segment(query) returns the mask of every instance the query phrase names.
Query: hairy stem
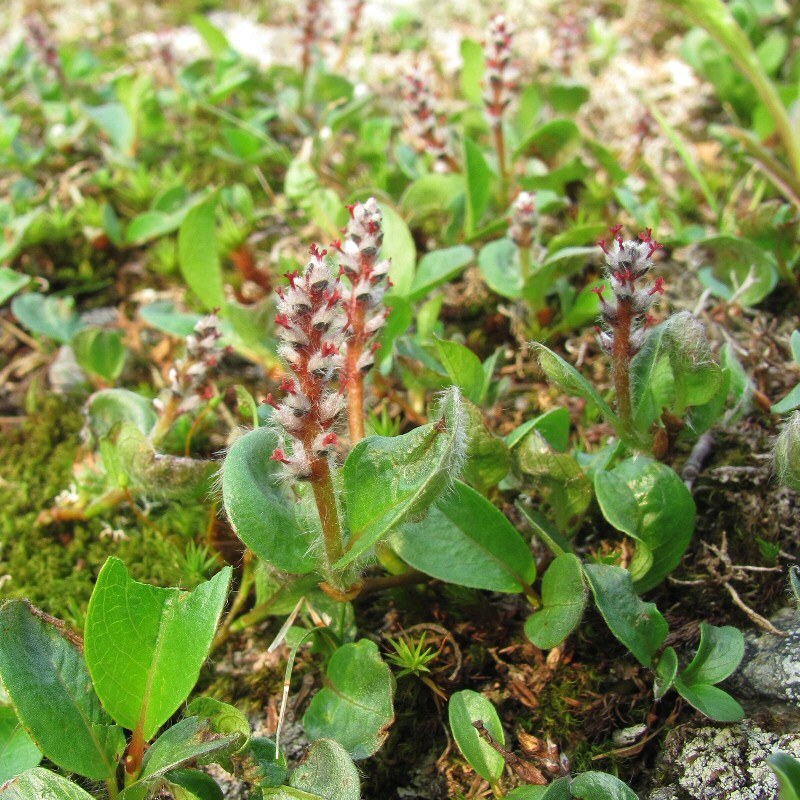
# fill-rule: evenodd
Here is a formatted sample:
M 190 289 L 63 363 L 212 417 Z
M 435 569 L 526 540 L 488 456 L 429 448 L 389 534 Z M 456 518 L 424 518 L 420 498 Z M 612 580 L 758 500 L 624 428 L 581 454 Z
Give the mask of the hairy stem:
M 506 166 L 506 151 L 503 127 L 501 118 L 494 124 L 494 138 L 499 167 L 500 179 L 500 193 L 499 197 L 500 205 L 503 209 L 507 205 L 508 189 L 508 174 Z
M 625 432 L 629 435 L 633 435 L 633 421 L 630 372 L 631 349 L 630 344 L 631 325 L 633 321 L 632 301 L 629 297 L 619 299 L 617 310 L 617 318 L 614 324 L 614 339 L 612 355 L 613 379 L 616 398 L 617 411 L 622 421 Z
M 323 532 L 326 557 L 329 572 L 333 573 L 332 565 L 342 558 L 343 554 L 342 529 L 328 460 L 321 459 L 316 467 L 318 473 L 312 483 L 313 490 Z

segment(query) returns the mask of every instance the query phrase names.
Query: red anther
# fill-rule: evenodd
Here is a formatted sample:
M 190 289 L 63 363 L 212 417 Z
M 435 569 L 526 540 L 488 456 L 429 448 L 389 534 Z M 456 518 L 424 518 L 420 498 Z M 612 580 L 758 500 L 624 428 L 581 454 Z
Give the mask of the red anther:
M 311 255 L 317 258 L 322 258 L 329 252 L 325 249 L 320 250 L 317 243 L 312 243 L 309 249 Z
M 601 301 L 603 301 L 603 294 L 605 290 L 606 286 L 598 286 L 590 289 L 590 291 L 596 294 Z
M 644 328 L 645 330 L 657 324 L 656 318 L 650 313 L 645 314 L 645 319 Z
M 281 300 L 285 300 L 285 293 L 283 287 L 278 287 L 275 289 L 276 293 Z
M 650 248 L 649 256 L 652 256 L 657 250 L 664 249 L 663 245 L 657 241 L 649 242 Z
M 354 209 L 360 204 L 356 203 L 354 204 L 345 206 L 347 209 L 352 219 L 354 216 Z
M 279 389 L 293 394 L 296 392 L 294 379 L 285 377 L 283 377 Z
M 282 448 L 276 448 L 270 457 L 269 461 L 277 461 L 286 465 L 290 463 L 285 453 Z
M 340 239 L 336 239 L 330 243 L 330 247 L 338 251 L 338 252 L 342 252 L 342 240 Z
M 617 224 L 619 225 L 611 226 L 610 229 L 609 229 L 613 237 L 617 238 L 620 233 L 622 229 L 622 224 Z
M 339 270 L 338 277 L 341 278 L 345 273 L 346 275 L 346 271 L 343 265 L 340 265 Z
M 371 352 L 374 353 L 378 351 L 378 350 L 382 348 L 382 343 L 378 342 L 373 342 L 371 345 Z
M 324 357 L 328 357 L 339 353 L 339 350 L 333 342 L 327 340 L 322 344 L 321 351 L 321 355 Z
M 201 397 L 205 400 L 211 400 L 214 396 L 214 391 L 212 386 L 206 386 L 201 389 L 199 393 Z
M 299 271 L 292 272 L 288 272 L 283 275 L 289 282 L 292 288 L 296 287 L 295 286 L 295 281 L 300 275 Z
M 598 325 L 594 325 L 593 328 L 594 332 L 599 335 L 603 332 L 600 326 Z
M 334 432 L 330 432 L 323 438 L 322 443 L 325 446 L 338 446 L 338 435 Z
M 595 244 L 599 247 L 600 247 L 605 254 L 609 255 L 609 252 L 607 248 L 607 243 L 605 239 L 601 240 L 600 240 Z
M 279 404 L 275 400 L 272 393 L 268 393 L 267 397 L 261 402 L 268 404 L 277 410 L 279 408 Z
M 652 239 L 652 228 L 646 228 L 645 231 L 639 233 L 638 238 L 643 242 L 650 243 Z
M 276 324 L 287 329 L 291 329 L 291 325 L 287 313 L 280 313 L 275 316 L 275 324 Z
M 654 284 L 647 294 L 651 296 L 655 294 L 663 295 L 665 291 L 664 282 L 664 278 L 659 275 L 656 279 Z
M 327 307 L 330 308 L 334 306 L 341 298 L 341 294 L 337 286 L 333 291 L 326 295 L 327 297 Z
M 395 285 L 394 284 L 391 278 L 387 274 L 386 280 L 386 284 L 387 288 L 391 288 Z

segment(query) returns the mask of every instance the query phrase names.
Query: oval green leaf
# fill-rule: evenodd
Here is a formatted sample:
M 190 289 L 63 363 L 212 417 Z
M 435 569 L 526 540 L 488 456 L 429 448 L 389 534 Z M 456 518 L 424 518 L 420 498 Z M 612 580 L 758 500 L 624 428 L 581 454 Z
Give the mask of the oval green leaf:
M 412 566 L 438 579 L 459 585 L 492 591 L 512 593 L 521 592 L 535 580 L 536 568 L 530 549 L 525 541 L 501 511 L 475 490 L 456 480 L 455 487 L 444 496 L 421 522 L 405 524 L 390 540 L 391 547 Z
M 584 585 L 580 560 L 572 553 L 565 553 L 555 558 L 544 575 L 542 581 L 542 608 L 529 617 L 525 624 L 525 633 L 536 646 L 543 649 L 553 648 L 565 640 L 580 623 L 586 604 L 586 590 Z
M 376 644 L 368 639 L 340 646 L 330 659 L 326 673 L 325 686 L 313 698 L 303 719 L 304 728 L 310 739 L 330 738 L 336 741 L 355 759 L 367 758 L 379 749 L 388 735 L 388 729 L 394 720 L 393 697 L 393 681 L 389 667 L 381 658 Z
M 140 731 L 148 741 L 184 701 L 195 684 L 210 647 L 226 599 L 231 576 L 230 566 L 225 568 L 213 578 L 188 593 L 175 588 L 160 588 L 134 581 L 121 561 L 112 557 L 107 560 L 98 577 L 87 611 L 85 634 L 86 659 L 98 694 L 109 713 L 124 728 Z
M 43 753 L 53 762 L 66 770 L 97 780 L 106 780 L 115 774 L 118 756 L 126 745 L 122 730 L 114 725 L 101 705 L 92 683 L 83 655 L 75 644 L 65 638 L 66 626 L 35 612 L 23 600 L 9 600 L 0 605 L 0 676 L 20 719 Z
M 255 554 L 277 568 L 293 574 L 304 574 L 314 570 L 315 560 L 312 554 L 313 533 L 300 525 L 295 512 L 295 501 L 290 496 L 281 465 L 268 458 L 279 443 L 275 430 L 263 427 L 247 433 L 236 441 L 226 457 L 222 472 L 223 501 L 227 515 L 236 534 Z
M 490 783 L 496 783 L 502 774 L 505 763 L 505 758 L 480 737 L 473 723 L 480 720 L 495 742 L 502 746 L 505 744 L 504 732 L 495 708 L 491 702 L 481 694 L 471 690 L 464 690 L 455 693 L 451 696 L 448 707 L 449 721 L 453 735 L 462 753 L 474 770 Z

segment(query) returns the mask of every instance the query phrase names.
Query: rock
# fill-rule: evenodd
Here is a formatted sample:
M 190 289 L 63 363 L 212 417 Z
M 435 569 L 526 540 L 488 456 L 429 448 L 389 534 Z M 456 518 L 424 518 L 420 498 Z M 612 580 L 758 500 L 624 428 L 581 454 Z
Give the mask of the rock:
M 800 731 L 800 612 L 796 607 L 781 610 L 771 620 L 777 628 L 787 633 L 785 637 L 764 633 L 747 635 L 745 655 L 741 665 L 729 683 L 732 692 L 745 708 L 748 716 L 762 720 L 771 718 L 774 726 L 785 730 Z
M 769 732 L 750 720 L 729 727 L 677 728 L 669 734 L 656 764 L 657 788 L 652 788 L 646 800 L 778 800 L 778 781 L 766 762 L 767 757 L 777 750 L 783 750 L 800 758 L 800 735 Z

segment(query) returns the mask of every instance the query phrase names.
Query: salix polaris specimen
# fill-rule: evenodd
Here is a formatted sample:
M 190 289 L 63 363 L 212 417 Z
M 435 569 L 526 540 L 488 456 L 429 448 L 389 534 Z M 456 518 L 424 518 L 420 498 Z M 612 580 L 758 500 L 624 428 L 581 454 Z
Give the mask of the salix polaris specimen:
M 447 128 L 444 124 L 444 116 L 441 111 L 439 101 L 430 86 L 429 79 L 420 68 L 416 67 L 407 72 L 404 77 L 403 95 L 404 105 L 404 124 L 406 135 L 417 152 L 421 154 L 428 153 L 434 158 L 436 167 L 442 171 L 458 171 L 458 166 L 451 152 Z
M 275 318 L 282 342 L 278 352 L 294 374 L 283 380 L 281 387 L 286 393 L 282 402 L 276 402 L 270 393 L 266 400 L 275 408 L 274 418 L 285 432 L 284 445 L 273 452 L 271 459 L 282 463 L 291 478 L 307 480 L 311 483 L 324 537 L 326 558 L 329 566 L 342 557 L 342 530 L 331 474 L 330 460 L 338 443 L 334 424 L 344 402 L 336 384 L 337 374 L 342 364 L 341 350 L 345 320 L 341 305 L 341 286 L 325 259 L 327 252 L 311 245 L 311 257 L 302 273 L 288 273 L 289 287 L 278 290 L 278 312 Z
M 183 358 L 176 360 L 169 372 L 169 386 L 166 392 L 154 401 L 154 405 L 161 415 L 151 438 L 156 441 L 167 432 L 172 424 L 179 415 L 198 410 L 202 401 L 211 399 L 214 391 L 208 379 L 210 370 L 215 368 L 225 350 L 219 343 L 221 333 L 218 316 L 213 312 L 198 321 L 193 330 L 185 339 L 186 352 Z
M 601 303 L 601 319 L 605 327 L 598 332 L 601 346 L 611 356 L 617 409 L 624 426 L 628 432 L 632 432 L 632 401 L 630 375 L 630 361 L 643 345 L 647 328 L 655 322 L 648 312 L 658 296 L 664 294 L 664 280 L 659 276 L 652 285 L 642 285 L 642 281 L 653 265 L 652 255 L 663 246 L 655 241 L 649 228 L 638 235 L 638 241 L 624 240 L 620 232 L 622 225 L 611 227 L 612 238 L 610 242 L 602 239 L 598 244 L 605 254 L 606 270 L 614 297 L 613 304 L 604 298 L 605 287 L 598 287 L 592 290 L 598 295 Z
M 484 100 L 487 116 L 493 130 L 501 179 L 503 204 L 505 204 L 506 189 L 508 180 L 503 125 L 503 115 L 513 99 L 517 86 L 517 74 L 512 64 L 512 46 L 515 29 L 512 23 L 502 14 L 498 14 L 490 20 L 484 49 L 485 57 Z
M 342 301 L 347 318 L 344 358 L 343 383 L 347 391 L 348 417 L 351 447 L 364 437 L 364 378 L 374 363 L 374 354 L 379 345 L 375 340 L 386 321 L 388 310 L 383 304 L 384 291 L 390 284 L 388 276 L 390 260 L 380 260 L 380 250 L 383 240 L 382 215 L 375 198 L 369 198 L 364 204 L 358 203 L 348 207 L 351 218 L 345 231 L 344 242 L 337 241 L 332 245 L 339 251 L 341 271 L 350 280 L 350 287 L 341 286 Z
M 534 238 L 534 233 L 538 218 L 534 194 L 522 190 L 511 206 L 511 216 L 509 220 L 508 236 L 518 248 L 520 265 L 523 284 L 527 281 L 530 271 L 530 251 Z

